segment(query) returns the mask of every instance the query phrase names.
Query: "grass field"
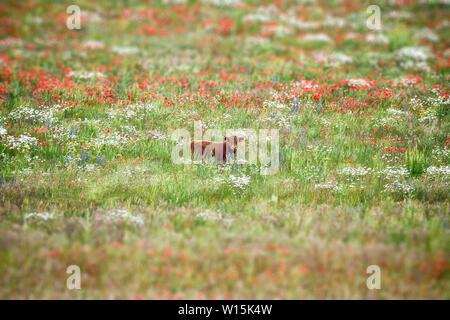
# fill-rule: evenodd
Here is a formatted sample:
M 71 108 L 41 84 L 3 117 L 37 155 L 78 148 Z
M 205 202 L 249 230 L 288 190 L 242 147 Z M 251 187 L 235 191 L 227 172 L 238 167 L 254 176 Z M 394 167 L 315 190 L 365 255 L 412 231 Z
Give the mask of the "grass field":
M 249 0 L 97 1 L 3 1 L 0 7 L 0 299 L 450 299 L 449 108 L 450 6 L 442 1 L 259 1 Z M 262 175 L 261 164 L 174 164 L 172 130 L 186 128 L 193 133 L 195 121 L 206 128 L 278 129 L 280 142 L 280 165 L 277 174 Z M 76 264 L 81 270 L 81 290 L 68 290 L 66 268 Z M 381 289 L 369 290 L 366 284 L 368 265 L 380 266 Z M 81 9 L 80 29 L 69 29 L 67 7 L 74 4 Z M 379 31 L 374 29 L 369 4 L 381 8 Z

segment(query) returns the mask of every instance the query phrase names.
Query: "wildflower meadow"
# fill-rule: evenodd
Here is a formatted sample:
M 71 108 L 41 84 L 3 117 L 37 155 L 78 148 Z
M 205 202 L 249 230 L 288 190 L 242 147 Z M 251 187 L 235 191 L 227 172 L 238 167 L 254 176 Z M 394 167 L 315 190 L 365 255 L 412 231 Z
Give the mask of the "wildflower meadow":
M 450 169 L 449 164 L 450 118 L 449 106 L 450 10 L 449 1 L 401 0 L 384 1 L 314 0 L 216 0 L 94 1 L 5 0 L 0 2 L 0 299 L 450 299 Z M 175 161 L 180 149 L 192 157 L 188 142 L 195 139 L 216 141 L 242 155 L 223 153 L 224 161 Z M 224 140 L 227 130 L 235 130 L 240 138 L 235 146 Z M 248 147 L 253 140 L 258 149 L 252 157 Z M 267 143 L 268 158 L 262 158 L 261 147 Z M 182 137 L 173 134 L 181 129 L 189 134 Z M 206 139 L 208 132 L 219 133 Z

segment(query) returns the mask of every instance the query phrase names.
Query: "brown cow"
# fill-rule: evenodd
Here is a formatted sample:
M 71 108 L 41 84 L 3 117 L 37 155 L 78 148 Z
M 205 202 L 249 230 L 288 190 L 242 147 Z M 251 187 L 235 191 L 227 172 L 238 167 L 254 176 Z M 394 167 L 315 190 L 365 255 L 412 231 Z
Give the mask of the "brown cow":
M 221 163 L 226 162 L 227 155 L 231 155 L 236 152 L 234 149 L 233 145 L 227 142 L 216 142 L 205 140 L 193 140 L 190 144 L 191 150 L 194 154 L 194 157 L 202 155 L 204 158 L 208 158 L 212 154 L 215 158 L 217 162 Z

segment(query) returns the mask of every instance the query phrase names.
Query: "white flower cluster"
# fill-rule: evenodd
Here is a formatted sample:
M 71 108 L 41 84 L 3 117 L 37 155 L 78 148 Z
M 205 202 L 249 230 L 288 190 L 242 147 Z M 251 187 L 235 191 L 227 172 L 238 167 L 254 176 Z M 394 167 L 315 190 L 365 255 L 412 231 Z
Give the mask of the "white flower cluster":
M 409 171 L 404 167 L 396 167 L 390 166 L 378 171 L 378 178 L 394 179 L 395 178 L 396 179 L 409 176 Z
M 427 47 L 422 47 L 416 46 L 418 47 L 404 47 L 395 52 L 395 57 L 399 64 L 403 69 L 408 69 L 415 68 L 423 70 L 428 71 L 430 68 L 428 64 L 428 59 L 432 56 L 430 49 Z
M 395 127 L 400 125 L 404 120 L 407 114 L 408 113 L 398 109 L 391 108 L 386 110 L 388 114 L 388 116 L 383 118 L 380 118 L 375 120 L 375 124 L 377 127 L 390 126 Z
M 250 176 L 242 175 L 244 176 L 238 176 L 230 175 L 229 178 L 229 182 L 231 183 L 232 187 L 238 189 L 242 190 L 242 191 L 246 189 L 246 188 L 249 184 L 251 180 Z
M 227 178 L 223 176 L 217 176 L 212 180 L 214 185 L 230 183 L 229 184 L 234 190 L 232 191 L 244 191 L 249 184 L 251 180 L 250 176 L 245 176 L 247 175 L 239 176 L 231 175 Z
M 353 58 L 349 56 L 342 53 L 336 52 L 337 53 L 332 53 L 332 54 L 326 57 L 325 56 L 325 61 L 328 66 L 333 66 L 335 67 L 340 66 L 345 64 L 349 64 L 353 63 Z
M 138 133 L 138 129 L 137 131 L 136 127 L 128 125 L 124 125 L 120 126 L 120 131 L 129 136 L 136 136 Z
M 26 220 L 31 219 L 43 220 L 45 221 L 50 220 L 55 218 L 55 214 L 46 212 L 42 213 L 38 213 L 34 212 L 32 213 L 28 213 L 24 215 L 24 219 Z
M 345 177 L 345 182 L 349 183 L 348 188 L 354 188 L 356 182 L 359 186 L 359 183 L 364 177 L 372 172 L 372 169 L 370 168 L 361 167 L 357 168 L 350 167 L 346 167 L 338 171 L 337 174 L 342 176 Z M 360 185 L 360 188 L 364 188 L 364 186 Z
M 406 195 L 414 191 L 414 188 L 410 185 L 405 182 L 395 181 L 385 185 L 384 187 L 386 192 L 399 193 Z
M 143 214 L 134 215 L 128 214 L 127 210 L 121 209 L 115 209 L 111 211 L 109 211 L 101 217 L 105 219 L 105 220 L 114 222 L 123 221 L 129 222 L 140 226 L 144 224 L 145 220 Z
M 125 135 L 126 134 L 119 132 L 113 131 L 107 134 L 100 134 L 95 140 L 94 138 L 93 145 L 97 148 L 99 148 L 103 146 L 113 146 L 117 147 L 121 145 L 125 144 L 129 142 L 129 137 Z
M 440 176 L 449 177 L 450 175 L 450 167 L 448 166 L 442 166 L 438 167 L 434 166 L 431 166 L 427 168 L 426 173 L 429 175 Z
M 78 78 L 82 80 L 87 80 L 99 78 L 104 78 L 105 76 L 103 73 L 99 72 L 92 72 L 80 71 L 76 72 L 72 71 L 67 74 L 68 77 L 74 77 Z
M 393 108 L 389 108 L 388 110 L 387 108 L 387 112 L 392 115 L 395 116 L 403 116 L 407 115 L 407 112 L 405 112 L 401 110 Z
M 9 136 L 6 137 L 6 145 L 10 151 L 11 150 L 24 151 L 31 149 L 33 146 L 37 146 L 38 142 L 38 141 L 35 137 L 31 137 L 26 135 L 20 135 L 19 137 Z
M 280 128 L 286 128 L 290 127 L 290 121 L 288 117 L 284 115 L 280 115 L 275 122 L 277 127 Z M 268 137 L 268 140 L 270 140 L 270 137 Z
M 441 148 L 436 148 L 432 150 L 432 158 L 435 160 L 439 161 L 442 159 L 448 159 L 449 157 L 449 151 L 447 148 L 439 149 Z
M 450 103 L 450 99 L 447 97 L 441 96 L 438 91 L 438 89 L 433 89 L 432 92 L 434 95 L 435 96 L 431 95 L 427 96 L 425 101 L 428 106 L 437 107 L 444 104 L 445 105 L 449 105 Z
M 328 127 L 332 125 L 332 122 L 331 122 L 325 118 L 321 118 L 320 120 L 320 124 L 321 123 L 326 127 Z
M 7 134 L 7 130 L 5 128 L 1 127 L 0 128 L 0 136 L 5 135 Z
M 341 190 L 342 188 L 336 184 L 337 183 L 333 181 L 330 181 L 322 183 L 318 184 L 315 184 L 315 189 L 318 190 L 329 190 L 333 192 L 337 192 Z
M 29 107 L 23 106 L 22 105 L 12 110 L 8 117 L 12 120 L 21 122 L 40 123 L 45 123 L 48 121 L 52 122 L 55 121 L 55 115 L 61 110 L 61 106 L 57 105 L 41 109 L 37 109 Z
M 360 177 L 364 176 L 368 174 L 372 171 L 372 168 L 358 167 L 360 168 L 347 167 L 338 171 L 338 174 L 343 175 L 354 177 Z

